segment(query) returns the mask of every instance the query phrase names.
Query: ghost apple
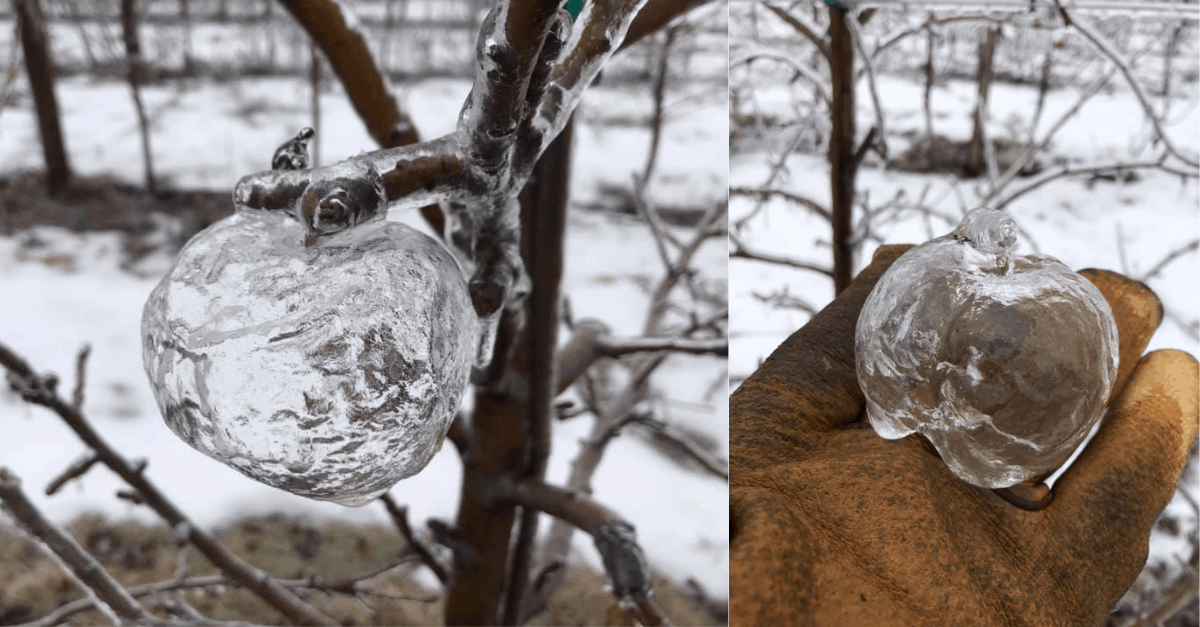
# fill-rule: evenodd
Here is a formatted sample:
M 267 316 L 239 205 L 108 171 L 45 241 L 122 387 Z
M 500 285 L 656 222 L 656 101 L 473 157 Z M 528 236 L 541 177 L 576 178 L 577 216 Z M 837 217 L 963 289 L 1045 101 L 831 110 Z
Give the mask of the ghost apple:
M 355 210 L 356 189 L 339 187 L 320 197 L 302 199 L 292 215 L 243 208 L 192 238 L 146 303 L 142 323 L 144 362 L 156 400 L 168 426 L 189 445 L 259 481 L 310 498 L 360 506 L 425 467 L 440 446 L 464 394 L 478 341 L 478 324 L 463 277 L 453 257 L 436 242 L 412 228 L 361 211 L 340 230 L 327 227 L 331 220 Z
M 1015 256 L 1016 227 L 1006 214 L 988 208 L 971 211 L 954 232 L 915 247 L 899 258 L 877 283 L 863 306 L 856 328 L 856 364 L 870 422 L 879 435 L 892 440 L 917 432 L 929 439 L 954 475 L 975 485 L 998 489 L 1047 474 L 1065 462 L 1102 416 L 1117 370 L 1117 332 L 1110 306 L 1090 282 L 1050 255 Z

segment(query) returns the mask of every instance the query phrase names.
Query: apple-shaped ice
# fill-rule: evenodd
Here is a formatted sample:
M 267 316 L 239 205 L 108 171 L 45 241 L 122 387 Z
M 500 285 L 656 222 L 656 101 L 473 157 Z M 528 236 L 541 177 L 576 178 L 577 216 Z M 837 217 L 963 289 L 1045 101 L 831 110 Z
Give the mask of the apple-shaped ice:
M 988 208 L 969 212 L 954 232 L 914 247 L 898 259 L 880 279 L 863 306 L 856 328 L 856 365 L 871 425 L 883 438 L 896 439 L 917 432 L 929 439 L 953 474 L 970 484 L 997 489 L 1044 476 L 1063 464 L 1101 418 L 1117 372 L 1118 345 L 1116 325 L 1108 303 L 1092 283 L 1053 257 L 1038 255 L 1017 256 L 1012 253 L 1017 240 L 1015 225 L 1007 214 Z
M 328 228 L 329 218 L 347 215 L 357 196 L 340 187 L 323 199 L 304 198 L 293 213 L 313 222 L 307 225 L 287 213 L 243 208 L 198 234 L 183 248 L 174 266 L 148 298 L 142 320 L 144 363 L 159 407 L 169 427 L 191 446 L 261 482 L 302 496 L 360 506 L 425 467 L 440 447 L 465 391 L 478 343 L 478 324 L 462 274 L 452 256 L 431 238 L 407 226 L 366 216 L 343 230 Z

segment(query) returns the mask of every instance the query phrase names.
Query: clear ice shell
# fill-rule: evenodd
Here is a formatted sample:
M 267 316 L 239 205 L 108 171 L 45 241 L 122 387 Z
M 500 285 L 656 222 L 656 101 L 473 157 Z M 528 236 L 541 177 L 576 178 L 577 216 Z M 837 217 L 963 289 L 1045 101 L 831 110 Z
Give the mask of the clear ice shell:
M 422 470 L 440 447 L 466 388 L 478 341 L 478 327 L 464 279 L 451 255 L 433 240 L 408 226 L 379 219 L 322 239 L 316 246 L 305 247 L 305 227 L 285 214 L 242 209 L 195 236 L 147 300 L 142 322 L 144 364 L 158 404 L 168 426 L 191 446 L 258 481 L 302 496 L 354 506 L 368 503 L 400 480 Z
M 1049 473 L 1065 462 L 1101 417 L 1117 372 L 1118 344 L 1116 325 L 1108 303 L 1092 283 L 1051 256 L 1011 256 L 1016 239 L 1014 224 L 1003 212 L 983 209 L 970 212 L 956 231 L 917 246 L 901 256 L 881 278 L 863 306 L 856 328 L 856 367 L 872 427 L 884 438 L 897 439 L 918 431 L 933 444 L 951 471 L 967 483 L 990 488 L 1006 487 Z

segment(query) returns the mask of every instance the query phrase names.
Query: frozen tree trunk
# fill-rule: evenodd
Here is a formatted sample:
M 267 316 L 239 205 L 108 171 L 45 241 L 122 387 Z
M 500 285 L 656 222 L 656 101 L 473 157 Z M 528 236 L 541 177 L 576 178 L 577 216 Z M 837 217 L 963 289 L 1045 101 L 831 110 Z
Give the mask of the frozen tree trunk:
M 989 28 L 979 46 L 979 58 L 977 74 L 978 98 L 973 117 L 973 132 L 968 148 L 967 160 L 963 167 L 964 174 L 969 177 L 978 176 L 986 170 L 985 157 L 986 149 L 985 144 L 986 134 L 983 126 L 987 110 L 988 96 L 994 76 L 993 63 L 994 53 L 1001 34 L 999 28 Z
M 121 0 L 121 18 L 127 65 L 127 75 L 139 123 L 144 166 L 144 173 L 146 188 L 151 194 L 157 194 L 151 147 L 150 142 L 148 121 L 140 93 L 140 84 L 145 74 L 145 64 L 140 48 L 140 41 L 138 31 L 138 9 L 136 0 Z
M 855 136 L 854 47 L 843 8 L 832 6 L 828 9 L 830 20 L 831 123 L 829 147 L 829 159 L 831 166 L 831 190 L 833 269 L 835 293 L 839 293 L 850 284 L 853 272 L 852 219 L 857 164 L 855 156 Z
M 47 173 L 46 179 L 49 193 L 55 194 L 64 190 L 70 183 L 71 173 L 60 124 L 60 114 L 54 87 L 54 72 L 49 50 L 45 19 L 38 0 L 13 0 L 24 56 L 26 69 L 36 109 L 39 131 Z

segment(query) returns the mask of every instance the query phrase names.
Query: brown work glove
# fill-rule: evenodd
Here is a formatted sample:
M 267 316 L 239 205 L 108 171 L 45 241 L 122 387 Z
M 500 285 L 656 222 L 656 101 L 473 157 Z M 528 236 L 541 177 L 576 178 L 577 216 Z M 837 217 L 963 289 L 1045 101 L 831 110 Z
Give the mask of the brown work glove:
M 1158 351 L 1138 359 L 1163 316 L 1160 302 L 1146 286 L 1108 271 L 1083 270 L 1110 302 L 1119 328 L 1120 362 L 1111 412 L 1085 451 L 1055 485 L 1050 505 L 1035 512 L 1019 508 L 994 492 L 957 480 L 919 435 L 889 442 L 863 426 L 864 400 L 855 375 L 854 334 L 859 311 L 878 278 L 909 246 L 887 246 L 839 297 L 781 345 L 731 398 L 731 625 L 841 626 L 1099 625 L 1140 572 L 1146 560 L 1151 526 L 1172 495 L 1198 428 L 1198 373 L 1196 359 L 1180 351 Z

